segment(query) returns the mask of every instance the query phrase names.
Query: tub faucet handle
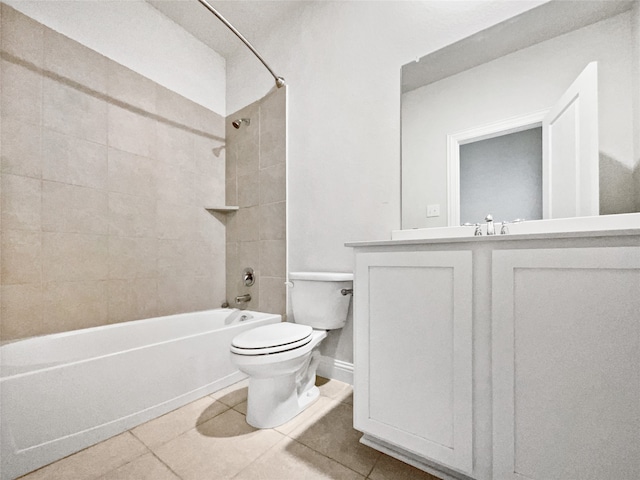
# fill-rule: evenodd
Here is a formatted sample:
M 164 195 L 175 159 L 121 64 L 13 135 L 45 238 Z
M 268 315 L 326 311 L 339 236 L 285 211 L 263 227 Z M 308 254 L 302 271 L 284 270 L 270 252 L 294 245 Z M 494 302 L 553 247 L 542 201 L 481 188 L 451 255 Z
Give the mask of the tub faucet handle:
M 504 221 L 501 223 L 501 227 L 500 234 L 502 235 L 507 234 L 509 233 L 508 224 L 510 222 Z
M 235 297 L 235 303 L 238 304 L 243 303 L 247 303 L 251 301 L 251 295 L 247 293 L 247 294 L 240 295 Z
M 491 214 L 489 214 L 485 217 L 485 221 L 487 222 L 487 235 L 495 235 L 495 230 L 493 220 L 493 218 Z
M 478 223 L 474 224 L 475 228 L 476 227 L 474 232 L 474 236 L 482 236 L 482 232 L 481 225 Z

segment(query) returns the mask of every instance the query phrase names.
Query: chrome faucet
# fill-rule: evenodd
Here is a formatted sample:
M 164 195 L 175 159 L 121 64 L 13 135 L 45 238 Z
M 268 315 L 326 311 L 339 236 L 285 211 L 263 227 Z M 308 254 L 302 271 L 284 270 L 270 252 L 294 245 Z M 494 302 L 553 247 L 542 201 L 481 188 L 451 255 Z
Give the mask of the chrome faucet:
M 235 297 L 235 302 L 236 304 L 243 303 L 247 303 L 251 301 L 251 295 L 247 293 L 247 294 L 240 295 Z
M 495 235 L 495 230 L 493 220 L 493 218 L 491 214 L 489 214 L 485 217 L 485 221 L 487 222 L 487 235 Z

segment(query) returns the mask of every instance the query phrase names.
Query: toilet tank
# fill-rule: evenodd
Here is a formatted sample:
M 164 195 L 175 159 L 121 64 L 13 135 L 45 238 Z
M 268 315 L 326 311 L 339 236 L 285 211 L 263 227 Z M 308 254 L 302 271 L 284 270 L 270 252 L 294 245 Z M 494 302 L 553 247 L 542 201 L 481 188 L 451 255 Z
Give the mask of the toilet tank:
M 341 289 L 353 289 L 353 274 L 349 273 L 314 272 L 291 272 L 288 279 L 294 284 L 290 291 L 293 315 L 296 323 L 310 326 L 315 329 L 329 330 L 342 328 L 345 324 L 352 295 L 342 295 Z

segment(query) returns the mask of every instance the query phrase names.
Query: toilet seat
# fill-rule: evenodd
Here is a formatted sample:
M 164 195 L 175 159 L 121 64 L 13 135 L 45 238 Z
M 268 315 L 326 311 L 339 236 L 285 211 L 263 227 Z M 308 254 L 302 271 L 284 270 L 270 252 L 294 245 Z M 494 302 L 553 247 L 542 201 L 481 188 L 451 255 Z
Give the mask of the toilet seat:
M 241 355 L 265 355 L 283 352 L 295 349 L 305 345 L 311 341 L 313 329 L 309 326 L 286 322 L 282 322 L 251 329 L 235 337 L 232 342 L 231 347 L 231 352 Z

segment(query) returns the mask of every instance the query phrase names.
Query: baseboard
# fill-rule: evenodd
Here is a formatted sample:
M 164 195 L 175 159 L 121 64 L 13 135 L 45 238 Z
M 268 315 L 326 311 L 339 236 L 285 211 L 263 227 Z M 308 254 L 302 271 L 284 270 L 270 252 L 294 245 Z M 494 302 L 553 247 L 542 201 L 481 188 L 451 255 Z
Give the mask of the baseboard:
M 472 478 L 436 464 L 432 464 L 423 459 L 381 440 L 366 434 L 360 438 L 360 443 L 375 449 L 408 464 L 437 477 L 443 480 L 472 480 Z
M 317 374 L 323 377 L 337 380 L 353 385 L 353 373 L 354 369 L 353 364 L 332 358 L 333 357 L 322 356 L 317 370 Z

